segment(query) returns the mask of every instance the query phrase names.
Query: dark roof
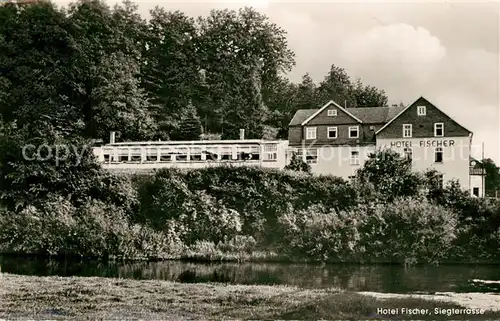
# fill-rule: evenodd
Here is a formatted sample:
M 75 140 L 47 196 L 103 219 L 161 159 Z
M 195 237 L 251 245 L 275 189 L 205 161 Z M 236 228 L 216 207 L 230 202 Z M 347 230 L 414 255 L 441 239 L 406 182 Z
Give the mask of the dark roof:
M 289 124 L 290 126 L 299 125 L 303 122 L 308 118 L 314 114 L 315 112 L 319 110 L 320 109 L 300 109 L 298 110 L 297 110 Z
M 360 108 L 346 108 L 347 111 L 356 117 L 360 119 L 363 123 L 370 124 L 375 124 L 386 123 L 397 115 L 406 108 L 404 107 L 364 107 Z M 299 125 L 320 109 L 301 109 L 296 112 L 289 125 L 291 126 L 295 126 Z

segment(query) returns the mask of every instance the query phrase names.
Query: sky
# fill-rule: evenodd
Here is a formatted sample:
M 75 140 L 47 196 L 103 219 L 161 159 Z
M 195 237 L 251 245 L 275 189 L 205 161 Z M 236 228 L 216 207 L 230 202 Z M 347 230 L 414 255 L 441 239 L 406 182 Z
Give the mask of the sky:
M 305 73 L 309 73 L 314 80 L 319 82 L 324 78 L 332 64 L 344 68 L 353 79 L 360 77 L 364 83 L 385 90 L 390 103 L 410 104 L 422 95 L 466 128 L 474 132 L 472 155 L 481 158 L 481 143 L 485 145 L 485 156 L 493 159 L 500 164 L 500 105 L 499 74 L 500 2 L 471 1 L 386 1 L 382 2 L 368 1 L 294 1 L 215 1 L 203 0 L 195 1 L 135 1 L 144 17 L 148 17 L 148 12 L 157 5 L 169 10 L 180 10 L 191 16 L 207 15 L 211 9 L 236 9 L 249 5 L 268 16 L 270 20 L 287 31 L 289 46 L 295 53 L 296 66 L 288 76 L 292 81 L 299 81 Z M 55 0 L 59 5 L 66 5 L 70 0 Z M 110 5 L 118 2 L 107 0 Z

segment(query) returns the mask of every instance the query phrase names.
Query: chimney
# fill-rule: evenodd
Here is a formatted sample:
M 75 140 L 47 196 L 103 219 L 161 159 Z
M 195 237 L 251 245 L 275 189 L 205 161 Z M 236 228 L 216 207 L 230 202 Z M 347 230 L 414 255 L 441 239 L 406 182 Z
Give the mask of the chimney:
M 114 144 L 115 143 L 115 139 L 116 133 L 117 132 L 114 131 L 110 132 L 110 144 Z
M 245 129 L 240 129 L 240 140 L 244 140 L 245 138 Z

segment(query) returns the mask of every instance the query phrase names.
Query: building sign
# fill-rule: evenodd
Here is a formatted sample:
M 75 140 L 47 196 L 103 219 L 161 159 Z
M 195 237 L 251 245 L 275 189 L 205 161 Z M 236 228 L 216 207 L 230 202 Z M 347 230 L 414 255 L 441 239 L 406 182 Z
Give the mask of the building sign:
M 391 141 L 390 143 L 390 147 L 402 148 L 421 147 L 450 147 L 455 146 L 455 141 L 453 140 L 427 140 L 413 141 L 407 140 L 409 141 Z

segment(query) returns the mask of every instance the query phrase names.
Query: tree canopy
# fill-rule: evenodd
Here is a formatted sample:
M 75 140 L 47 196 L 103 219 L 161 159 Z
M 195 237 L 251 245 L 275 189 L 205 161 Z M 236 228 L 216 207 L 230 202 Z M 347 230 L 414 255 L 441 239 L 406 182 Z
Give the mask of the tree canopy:
M 308 73 L 296 84 L 286 77 L 295 64 L 293 51 L 288 47 L 286 31 L 252 8 L 233 10 L 213 10 L 207 16 L 191 17 L 179 11 L 169 11 L 159 7 L 151 11 L 151 19 L 145 20 L 139 13 L 136 5 L 128 0 L 112 8 L 99 0 L 78 0 L 62 9 L 47 1 L 20 4 L 8 3 L 0 6 L 0 125 L 2 136 L 0 149 L 4 151 L 0 158 L 1 188 L 5 191 L 15 187 L 20 192 L 5 200 L 11 207 L 23 201 L 30 202 L 61 190 L 60 194 L 69 197 L 99 195 L 90 191 L 89 182 L 108 177 L 94 166 L 92 156 L 87 149 L 94 140 L 107 141 L 110 131 L 116 131 L 120 140 L 135 141 L 139 140 L 174 139 L 190 140 L 202 137 L 238 138 L 240 129 L 245 129 L 246 138 L 287 138 L 288 124 L 298 109 L 316 108 L 331 99 L 353 106 L 381 106 L 386 104 L 387 98 L 382 90 L 352 81 L 344 69 L 333 64 L 324 80 L 317 84 Z M 47 146 L 68 145 L 86 153 L 77 166 L 68 161 L 64 165 L 47 162 L 26 162 L 21 152 L 24 145 L 32 143 Z M 69 183 L 68 177 L 73 177 L 78 184 Z

